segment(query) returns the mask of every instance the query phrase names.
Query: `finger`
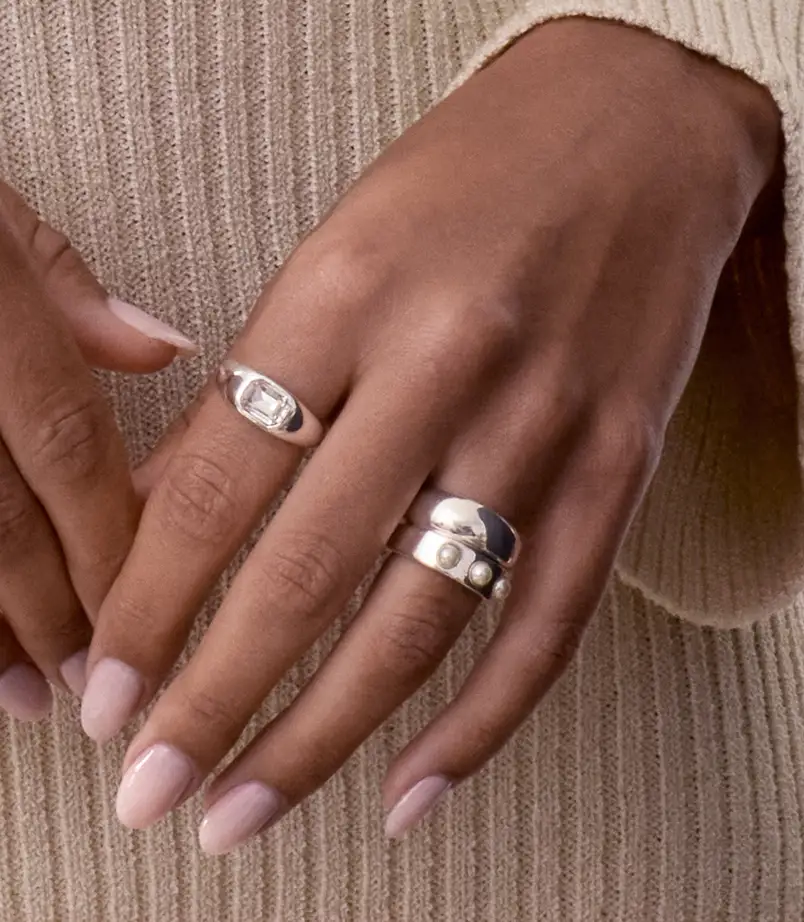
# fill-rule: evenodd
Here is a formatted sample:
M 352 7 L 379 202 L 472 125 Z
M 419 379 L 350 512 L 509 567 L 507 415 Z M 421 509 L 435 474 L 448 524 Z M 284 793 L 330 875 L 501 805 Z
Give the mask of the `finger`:
M 274 684 L 334 618 L 380 554 L 388 538 L 430 470 L 453 426 L 459 424 L 462 404 L 446 383 L 439 395 L 416 377 L 392 391 L 384 370 L 362 381 L 240 573 L 194 657 L 158 700 L 144 728 L 131 745 L 118 801 L 118 815 L 124 823 L 139 828 L 151 824 L 175 804 L 178 792 L 185 797 L 223 757 Z M 394 394 L 396 406 L 377 399 L 378 394 Z M 421 431 L 432 435 L 422 443 Z
M 266 287 L 248 320 L 235 349 L 246 364 L 250 362 L 256 369 L 267 369 L 283 383 L 303 381 L 298 369 L 316 367 L 321 355 L 332 353 L 331 344 L 338 339 L 333 330 L 321 322 L 321 315 L 315 316 L 319 298 L 306 287 L 304 278 L 298 283 L 284 284 L 287 268 Z M 139 496 L 146 500 L 166 473 L 170 460 L 181 448 L 185 435 L 193 428 L 206 431 L 207 421 L 214 417 L 203 410 L 206 405 L 219 403 L 216 382 L 211 380 L 171 425 L 151 454 L 134 473 L 135 487 Z M 330 377 L 343 383 L 323 390 L 346 392 L 346 382 L 350 375 L 348 350 L 340 349 L 330 362 Z M 280 355 L 274 344 L 292 343 L 302 346 L 300 354 Z M 344 295 L 324 287 L 324 297 L 334 306 L 336 296 Z M 306 328 L 301 311 L 306 304 L 314 327 Z M 307 405 L 316 410 L 317 394 L 308 387 L 308 397 L 314 402 Z M 322 412 L 327 405 L 326 417 L 333 401 L 324 398 L 318 408 Z M 272 497 L 279 487 L 274 485 L 267 488 L 266 495 Z M 326 315 L 330 319 L 335 315 L 331 312 Z M 266 342 L 274 348 L 265 348 Z M 315 265 L 309 267 L 311 275 Z M 286 447 L 282 452 L 288 454 Z
M 0 431 L 14 463 L 45 510 L 56 531 L 76 593 L 90 618 L 96 613 L 129 549 L 139 515 L 139 506 L 133 491 L 125 450 L 112 415 L 61 316 L 42 296 L 15 242 L 4 228 L 0 228 L 0 250 L 6 271 L 3 298 L 0 302 Z
M 78 694 L 82 690 L 75 666 L 89 646 L 91 627 L 73 590 L 59 544 L 48 519 L 14 464 L 4 445 L 0 441 L 0 608 L 19 642 L 33 662 L 50 681 L 59 684 L 64 680 Z
M 78 292 L 68 303 L 69 293 L 65 291 L 65 314 L 87 363 L 96 368 L 122 372 L 145 374 L 159 370 L 170 364 L 177 356 L 190 357 L 198 354 L 201 350 L 193 340 L 158 318 L 127 302 L 106 296 L 102 291 L 81 296 Z
M 216 391 L 199 405 L 182 437 L 181 422 L 154 464 L 165 467 L 146 504 L 138 534 L 123 571 L 107 599 L 95 633 L 88 666 L 90 677 L 82 708 L 82 722 L 86 733 L 99 742 L 110 738 L 151 698 L 182 650 L 194 618 L 218 578 L 299 465 L 303 454 L 299 447 L 266 434 L 238 414 Z M 257 309 L 263 323 L 251 326 L 236 346 L 237 360 L 270 374 L 300 398 L 320 419 L 327 419 L 346 391 L 352 367 L 351 355 L 342 349 L 328 365 L 329 374 L 312 380 L 299 369 L 315 367 L 314 356 L 325 354 L 333 333 L 311 315 L 309 328 L 302 323 L 291 294 L 289 304 L 279 295 L 275 304 L 270 290 Z M 294 341 L 301 344 L 297 351 L 284 349 L 283 345 Z
M 216 399 L 216 390 L 214 382 L 209 382 L 201 392 L 175 419 L 146 459 L 133 473 L 134 486 L 138 495 L 144 503 L 164 475 L 171 459 L 179 450 L 183 440 L 194 422 L 200 415 L 204 406 L 211 400 Z
M 21 721 L 36 721 L 48 716 L 52 707 L 52 695 L 50 687 L 44 677 L 27 659 L 8 624 L 0 618 L 0 708 L 10 716 Z
M 44 290 L 44 294 L 65 317 L 86 361 L 94 367 L 127 372 L 151 372 L 165 367 L 179 354 L 194 354 L 198 351 L 195 343 L 173 328 L 130 304 L 110 297 L 64 235 L 55 230 L 42 220 L 13 189 L 3 184 L 0 188 L 0 212 L 17 238 Z
M 606 465 L 589 467 L 587 462 L 570 467 L 552 504 L 533 533 L 525 536 L 526 551 L 518 564 L 514 590 L 497 633 L 454 702 L 402 752 L 390 770 L 384 788 L 384 800 L 389 812 L 385 829 L 390 836 L 399 837 L 426 814 L 440 796 L 457 783 L 477 772 L 506 742 L 571 661 L 579 645 L 582 633 L 598 606 L 620 544 L 652 470 L 653 461 L 645 462 L 638 451 L 634 458 L 611 469 Z
M 208 811 L 200 832 L 201 846 L 209 853 L 220 854 L 234 848 L 251 835 L 263 829 L 321 786 L 386 719 L 431 675 L 464 628 L 479 602 L 476 596 L 453 581 L 404 558 L 389 559 L 364 606 L 331 655 L 291 706 L 215 781 L 207 796 Z

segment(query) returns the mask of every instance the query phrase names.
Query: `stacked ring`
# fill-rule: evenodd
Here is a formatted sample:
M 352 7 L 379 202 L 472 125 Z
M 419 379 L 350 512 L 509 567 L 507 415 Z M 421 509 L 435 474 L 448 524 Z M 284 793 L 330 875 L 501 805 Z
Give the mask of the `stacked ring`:
M 520 552 L 521 543 L 518 533 L 509 522 L 489 507 L 470 499 L 449 494 L 433 488 L 425 488 L 418 494 L 406 516 L 412 524 L 424 529 L 431 529 L 451 537 L 496 559 L 504 567 L 512 567 Z
M 505 600 L 511 590 L 511 568 L 519 555 L 521 543 L 518 533 L 504 518 L 489 508 L 473 500 L 448 494 L 428 487 L 415 499 L 406 516 L 409 523 L 400 526 L 389 541 L 390 549 L 454 580 L 485 599 Z
M 434 530 L 423 530 L 411 525 L 402 525 L 393 533 L 388 547 L 396 553 L 409 558 L 454 580 L 485 599 L 505 599 L 511 591 L 511 581 L 507 570 L 498 560 L 480 550 L 462 542 L 450 538 Z

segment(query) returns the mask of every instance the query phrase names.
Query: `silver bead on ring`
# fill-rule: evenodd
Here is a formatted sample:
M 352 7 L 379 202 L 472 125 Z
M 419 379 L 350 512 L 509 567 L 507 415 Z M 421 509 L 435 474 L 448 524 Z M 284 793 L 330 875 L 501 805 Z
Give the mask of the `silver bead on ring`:
M 400 525 L 393 534 L 388 545 L 390 549 L 452 579 L 484 599 L 504 599 L 509 594 L 511 585 L 510 573 L 499 561 L 482 551 L 461 542 L 451 540 L 435 530 L 423 530 L 411 525 Z

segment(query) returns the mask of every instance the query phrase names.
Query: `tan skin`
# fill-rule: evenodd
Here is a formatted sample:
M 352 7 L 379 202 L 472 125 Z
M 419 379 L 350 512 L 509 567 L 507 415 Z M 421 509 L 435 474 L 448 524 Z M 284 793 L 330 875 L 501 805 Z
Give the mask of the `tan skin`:
M 34 719 L 47 712 L 52 698 L 47 680 L 65 689 L 60 669 L 64 661 L 88 647 L 95 617 L 132 544 L 140 512 L 124 447 L 111 413 L 88 366 L 133 372 L 153 371 L 166 365 L 176 356 L 176 349 L 140 335 L 114 317 L 107 308 L 107 294 L 66 239 L 38 217 L 14 190 L 0 181 L 0 485 L 0 675 L 17 664 L 28 664 L 26 702 L 9 710 L 14 716 Z
M 197 653 L 162 693 L 128 751 L 126 769 L 154 743 L 167 743 L 188 756 L 195 770 L 186 798 L 223 759 L 272 687 L 336 617 L 373 564 L 424 483 L 487 503 L 519 527 L 525 547 L 496 635 L 456 699 L 396 758 L 383 794 L 388 808 L 421 780 L 437 774 L 457 783 L 477 771 L 508 739 L 567 664 L 601 598 L 619 546 L 655 468 L 667 424 L 695 361 L 718 277 L 780 155 L 779 114 L 768 94 L 748 79 L 650 34 L 617 24 L 575 19 L 552 23 L 528 34 L 395 142 L 299 248 L 262 295 L 231 356 L 278 379 L 332 426 L 236 579 Z M 101 610 L 88 666 L 113 657 L 138 670 L 143 686 L 129 717 L 152 700 L 182 648 L 198 608 L 271 501 L 294 477 L 301 451 L 250 427 L 210 388 L 139 476 L 150 493 L 133 550 Z M 287 810 L 318 788 L 438 666 L 476 609 L 476 599 L 458 584 L 397 556 L 386 562 L 361 611 L 312 681 L 211 786 L 208 806 L 239 783 L 257 780 L 280 791 Z

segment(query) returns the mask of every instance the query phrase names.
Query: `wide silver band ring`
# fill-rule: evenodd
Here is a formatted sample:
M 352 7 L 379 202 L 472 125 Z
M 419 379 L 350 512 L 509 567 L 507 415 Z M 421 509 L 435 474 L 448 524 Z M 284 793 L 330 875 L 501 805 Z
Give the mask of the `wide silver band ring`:
M 446 576 L 462 585 L 484 599 L 505 599 L 511 591 L 511 573 L 495 559 L 481 550 L 452 539 L 434 530 L 423 530 L 411 525 L 401 525 L 396 529 L 388 544 L 389 549 Z
M 217 379 L 222 395 L 240 415 L 265 432 L 283 440 L 307 447 L 315 446 L 323 440 L 324 428 L 314 414 L 291 393 L 274 380 L 247 366 L 232 360 L 227 360 L 220 367 Z
M 492 557 L 505 567 L 511 567 L 516 561 L 521 549 L 521 540 L 515 528 L 505 519 L 489 507 L 470 499 L 449 494 L 434 488 L 424 488 L 411 505 L 406 517 L 411 523 L 424 530 L 433 530 L 455 539 Z

